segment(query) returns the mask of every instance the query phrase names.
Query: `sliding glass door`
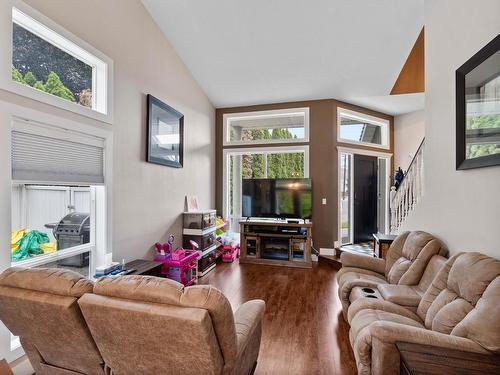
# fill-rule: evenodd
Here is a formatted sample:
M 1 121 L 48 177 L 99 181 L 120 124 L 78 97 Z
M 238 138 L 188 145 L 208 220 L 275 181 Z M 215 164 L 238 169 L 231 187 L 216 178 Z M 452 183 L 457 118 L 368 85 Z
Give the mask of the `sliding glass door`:
M 352 243 L 353 218 L 352 209 L 352 154 L 346 153 L 341 153 L 339 166 L 340 170 L 340 183 L 339 187 L 340 203 L 339 209 L 340 211 L 340 237 L 341 245 L 350 244 Z

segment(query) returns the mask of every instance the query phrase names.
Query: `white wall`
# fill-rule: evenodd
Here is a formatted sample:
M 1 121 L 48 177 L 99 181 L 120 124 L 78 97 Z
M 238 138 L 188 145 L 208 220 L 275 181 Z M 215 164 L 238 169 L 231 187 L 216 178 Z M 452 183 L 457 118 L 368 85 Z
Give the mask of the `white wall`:
M 215 207 L 215 112 L 213 106 L 143 6 L 139 0 L 28 0 L 27 3 L 114 60 L 114 123 L 112 127 L 104 123 L 0 90 L 0 200 L 0 242 L 4 250 L 0 252 L 0 271 L 9 260 L 11 183 L 10 178 L 10 118 L 7 109 L 8 105 L 19 105 L 42 112 L 98 127 L 112 128 L 114 149 L 113 156 L 113 183 L 112 187 L 113 209 L 113 256 L 115 260 L 140 258 L 152 256 L 151 246 L 157 241 L 166 240 L 168 233 L 175 234 L 179 243 L 181 238 L 181 213 L 184 207 L 185 194 L 198 195 L 202 207 Z M 184 131 L 184 168 L 178 169 L 146 163 L 146 96 L 148 92 L 185 114 Z M 0 327 L 0 357 L 13 358 L 8 352 L 7 339 Z M 4 2 L 0 7 L 0 12 L 10 11 Z M 4 54 L 8 46 L 0 46 Z
M 399 167 L 406 171 L 420 144 L 425 135 L 425 110 L 420 110 L 397 116 L 394 117 L 394 165 L 396 169 Z
M 433 233 L 445 240 L 452 254 L 461 251 L 479 251 L 500 258 L 500 244 L 498 238 L 500 223 L 500 166 L 462 171 L 455 171 L 455 70 L 500 33 L 500 0 L 427 0 L 425 4 L 426 88 L 425 110 L 426 144 L 424 160 L 425 164 L 425 195 L 422 202 L 403 226 L 403 229 L 422 229 Z

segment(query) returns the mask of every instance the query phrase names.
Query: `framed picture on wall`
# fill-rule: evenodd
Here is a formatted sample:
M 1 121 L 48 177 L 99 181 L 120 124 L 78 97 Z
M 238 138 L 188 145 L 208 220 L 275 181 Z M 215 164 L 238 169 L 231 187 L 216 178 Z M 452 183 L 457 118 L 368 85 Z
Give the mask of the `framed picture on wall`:
M 500 165 L 500 34 L 473 56 L 456 71 L 456 169 L 459 170 L 484 167 L 496 165 Z
M 147 162 L 178 168 L 182 168 L 183 164 L 183 135 L 184 115 L 168 105 L 153 96 L 148 94 L 147 99 L 147 105 L 148 109 L 147 116 L 148 130 L 147 143 Z

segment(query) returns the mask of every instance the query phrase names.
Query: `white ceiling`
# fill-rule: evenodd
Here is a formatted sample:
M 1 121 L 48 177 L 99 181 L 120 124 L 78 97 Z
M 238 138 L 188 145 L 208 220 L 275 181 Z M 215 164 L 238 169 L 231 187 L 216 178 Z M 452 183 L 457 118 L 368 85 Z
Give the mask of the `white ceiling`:
M 423 108 L 423 95 L 387 97 L 423 25 L 423 0 L 200 0 L 143 0 L 144 4 L 209 98 L 216 107 L 224 107 L 327 98 L 333 98 L 364 105 L 393 114 L 403 113 Z

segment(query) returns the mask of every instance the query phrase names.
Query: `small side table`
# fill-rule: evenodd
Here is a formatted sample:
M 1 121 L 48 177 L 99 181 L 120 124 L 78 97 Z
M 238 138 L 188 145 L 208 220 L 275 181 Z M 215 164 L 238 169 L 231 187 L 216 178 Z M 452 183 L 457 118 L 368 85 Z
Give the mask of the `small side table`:
M 387 235 L 379 233 L 375 233 L 374 235 L 373 233 L 374 243 L 374 250 L 375 254 L 377 257 L 385 259 L 390 246 L 394 240 L 397 236 L 395 235 Z
M 136 269 L 127 275 L 147 275 L 160 277 L 163 263 L 147 260 L 141 259 L 137 259 L 132 261 L 125 264 L 125 269 Z

